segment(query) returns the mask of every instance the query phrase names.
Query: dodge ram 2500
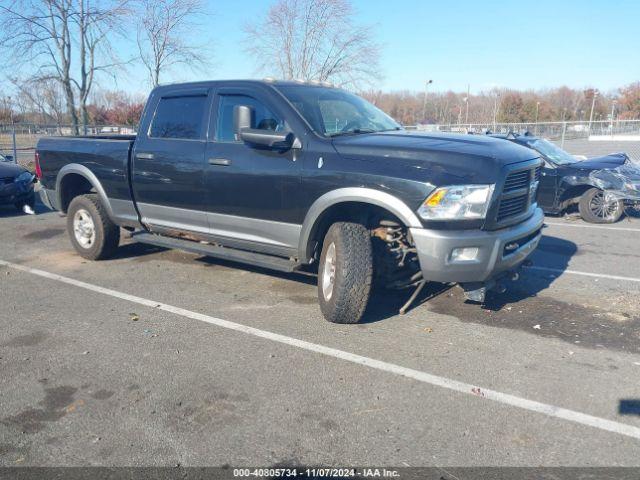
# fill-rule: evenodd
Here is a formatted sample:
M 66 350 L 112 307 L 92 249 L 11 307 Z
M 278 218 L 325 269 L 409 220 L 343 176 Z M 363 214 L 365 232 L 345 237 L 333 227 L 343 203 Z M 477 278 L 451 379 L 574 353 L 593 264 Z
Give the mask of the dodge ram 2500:
M 469 299 L 483 302 L 485 291 L 516 271 L 538 245 L 544 218 L 535 201 L 541 160 L 536 151 L 499 139 L 483 136 L 408 132 L 376 107 L 354 94 L 325 85 L 272 81 L 211 81 L 157 87 L 150 94 L 136 136 L 61 137 L 40 139 L 36 154 L 37 172 L 42 185 L 41 198 L 49 206 L 66 214 L 71 243 L 82 257 L 97 260 L 110 257 L 119 245 L 120 228 L 127 229 L 134 240 L 283 271 L 318 270 L 318 299 L 325 318 L 333 322 L 354 323 L 362 319 L 374 285 L 393 288 L 420 287 L 427 281 L 461 284 Z

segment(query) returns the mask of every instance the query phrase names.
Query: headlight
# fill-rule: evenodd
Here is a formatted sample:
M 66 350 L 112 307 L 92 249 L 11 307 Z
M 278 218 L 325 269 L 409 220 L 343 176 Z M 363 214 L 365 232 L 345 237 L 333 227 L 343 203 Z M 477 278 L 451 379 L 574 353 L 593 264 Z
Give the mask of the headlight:
M 484 219 L 488 209 L 494 185 L 455 185 L 436 189 L 424 202 L 422 206 L 418 209 L 418 213 L 424 220 L 451 220 L 474 219 Z
M 22 172 L 21 174 L 17 176 L 14 180 L 14 182 L 19 183 L 29 183 L 33 181 L 34 175 L 29 172 Z

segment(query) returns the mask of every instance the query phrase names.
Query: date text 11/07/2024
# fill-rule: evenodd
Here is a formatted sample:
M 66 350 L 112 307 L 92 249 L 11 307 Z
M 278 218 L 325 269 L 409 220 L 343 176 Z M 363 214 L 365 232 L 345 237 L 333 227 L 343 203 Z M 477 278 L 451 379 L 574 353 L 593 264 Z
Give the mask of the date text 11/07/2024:
M 233 476 L 238 478 L 243 477 L 270 478 L 278 477 L 287 478 L 399 478 L 400 474 L 397 470 L 384 468 L 361 468 L 357 469 L 351 468 L 239 468 L 233 470 Z

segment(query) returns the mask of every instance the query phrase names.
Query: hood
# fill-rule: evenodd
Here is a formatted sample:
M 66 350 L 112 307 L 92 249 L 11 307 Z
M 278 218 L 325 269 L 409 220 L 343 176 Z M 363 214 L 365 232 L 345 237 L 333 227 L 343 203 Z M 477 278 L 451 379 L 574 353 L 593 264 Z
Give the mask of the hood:
M 611 168 L 616 168 L 624 164 L 628 158 L 625 153 L 615 153 L 604 156 L 591 158 L 583 161 L 580 161 L 570 165 L 571 167 L 578 168 L 582 170 L 597 170 Z
M 20 166 L 10 162 L 4 162 L 0 161 L 0 178 L 14 177 L 18 175 L 23 172 L 27 171 L 26 169 Z
M 539 158 L 537 153 L 523 146 L 486 136 L 462 134 L 401 131 L 396 131 L 336 137 L 333 141 L 334 147 L 341 156 L 348 158 L 383 161 L 392 167 L 411 170 L 416 180 L 429 180 L 439 184 L 446 182 L 457 181 L 469 183 L 494 183 L 498 177 L 499 173 L 503 166 Z

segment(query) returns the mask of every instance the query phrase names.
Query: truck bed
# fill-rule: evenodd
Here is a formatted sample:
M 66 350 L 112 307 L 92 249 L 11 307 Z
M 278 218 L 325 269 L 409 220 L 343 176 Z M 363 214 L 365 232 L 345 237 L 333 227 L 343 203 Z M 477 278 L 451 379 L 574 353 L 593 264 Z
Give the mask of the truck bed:
M 107 197 L 116 203 L 121 202 L 132 203 L 129 179 L 130 157 L 136 135 L 94 135 L 92 136 L 54 137 L 45 137 L 39 140 L 36 148 L 42 173 L 41 183 L 44 188 L 54 191 L 58 188 L 57 181 L 61 170 L 67 166 L 76 170 L 86 168 L 98 181 Z M 55 205 L 59 208 L 64 211 L 64 205 Z M 56 202 L 64 199 L 52 199 Z

